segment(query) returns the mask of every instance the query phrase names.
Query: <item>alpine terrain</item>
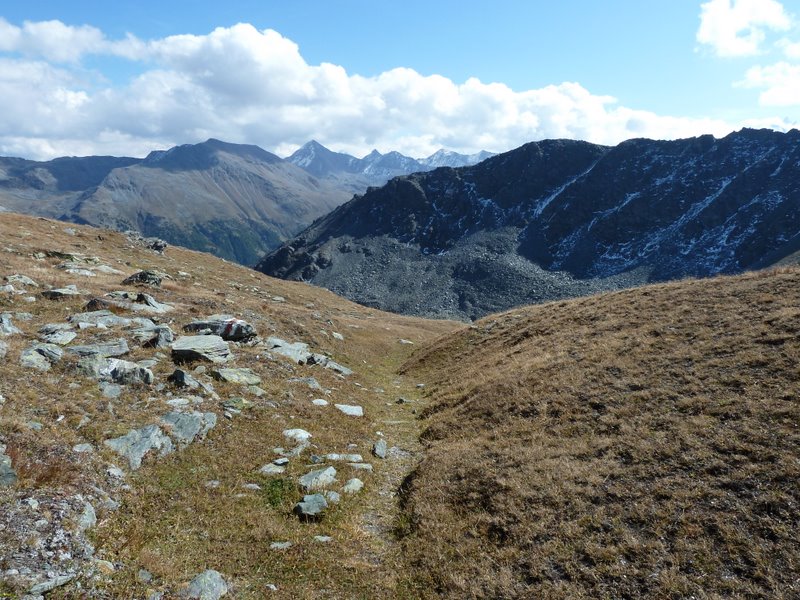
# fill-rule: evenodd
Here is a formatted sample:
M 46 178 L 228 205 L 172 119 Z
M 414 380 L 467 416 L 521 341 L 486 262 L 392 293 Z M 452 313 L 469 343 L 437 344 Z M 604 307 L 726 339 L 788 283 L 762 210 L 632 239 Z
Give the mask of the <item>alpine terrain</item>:
M 800 249 L 800 131 L 743 130 L 719 139 L 709 136 L 673 141 L 632 139 L 612 148 L 568 139 L 534 142 L 468 167 L 447 168 L 395 178 L 380 189 L 371 189 L 323 217 L 262 260 L 256 268 L 270 275 L 314 283 L 366 305 L 407 314 L 470 319 L 514 306 L 676 278 L 741 272 L 770 265 Z

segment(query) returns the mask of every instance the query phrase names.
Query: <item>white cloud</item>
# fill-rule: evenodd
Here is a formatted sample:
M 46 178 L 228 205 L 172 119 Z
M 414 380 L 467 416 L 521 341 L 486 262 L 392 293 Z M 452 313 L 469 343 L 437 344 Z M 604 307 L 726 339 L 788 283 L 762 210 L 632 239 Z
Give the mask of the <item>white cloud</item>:
M 153 149 L 215 137 L 234 142 L 256 144 L 283 155 L 312 138 L 341 151 L 362 155 L 375 148 L 423 157 L 442 147 L 470 153 L 482 149 L 504 151 L 536 139 L 563 137 L 613 144 L 631 137 L 675 138 L 707 133 L 724 134 L 742 125 L 719 120 L 670 117 L 621 106 L 613 97 L 593 94 L 579 83 L 569 82 L 518 92 L 501 83 L 485 83 L 473 78 L 459 84 L 439 75 L 425 76 L 409 68 L 391 69 L 372 78 L 348 74 L 343 67 L 331 64 L 308 65 L 296 44 L 273 30 L 260 31 L 248 24 L 216 29 L 207 35 L 179 35 L 144 42 L 132 36 L 112 41 L 92 27 L 73 28 L 56 22 L 27 23 L 18 28 L 0 19 L 0 51 L 11 52 L 0 64 L 0 153 L 42 158 L 68 154 L 119 154 L 140 156 Z M 80 65 L 80 58 L 91 52 L 129 58 L 140 72 L 124 85 L 101 84 Z
M 763 89 L 759 97 L 759 103 L 763 106 L 800 106 L 800 65 L 782 62 L 767 66 L 755 66 L 748 70 L 743 81 L 739 83 L 742 87 L 757 88 Z
M 766 30 L 785 31 L 791 27 L 791 19 L 781 3 L 775 0 L 711 0 L 701 5 L 700 25 L 696 35 L 697 41 L 711 47 L 718 56 L 727 57 L 753 56 L 761 52 Z

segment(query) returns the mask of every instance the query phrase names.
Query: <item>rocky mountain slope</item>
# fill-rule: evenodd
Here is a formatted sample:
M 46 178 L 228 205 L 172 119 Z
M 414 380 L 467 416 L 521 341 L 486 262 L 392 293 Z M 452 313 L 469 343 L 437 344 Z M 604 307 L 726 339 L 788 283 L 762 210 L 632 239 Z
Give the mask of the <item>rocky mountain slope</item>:
M 612 148 L 568 140 L 554 140 L 532 143 L 472 166 L 400 177 L 345 204 L 260 261 L 257 268 L 267 274 L 321 285 L 363 304 L 408 314 L 473 318 L 514 305 L 569 297 L 601 290 L 682 277 L 734 273 L 771 264 L 800 249 L 800 131 L 743 130 L 718 140 L 711 136 L 675 141 L 631 140 Z
M 416 411 L 420 389 L 395 371 L 413 349 L 459 325 L 396 316 L 360 307 L 317 288 L 272 279 L 209 255 L 169 246 L 160 254 L 119 233 L 7 213 L 0 217 L 0 584 L 0 596 L 70 598 L 217 598 L 224 593 L 233 598 L 305 598 L 396 597 L 406 573 L 392 531 L 399 512 L 395 492 L 419 455 Z
M 415 575 L 417 598 L 788 598 L 800 596 L 800 547 L 796 543 L 796 524 L 800 514 L 800 433 L 797 425 L 800 418 L 800 268 L 795 266 L 737 276 L 677 282 L 520 309 L 488 317 L 418 352 L 402 372 L 428 382 L 424 459 L 404 486 L 405 528 L 404 548 Z

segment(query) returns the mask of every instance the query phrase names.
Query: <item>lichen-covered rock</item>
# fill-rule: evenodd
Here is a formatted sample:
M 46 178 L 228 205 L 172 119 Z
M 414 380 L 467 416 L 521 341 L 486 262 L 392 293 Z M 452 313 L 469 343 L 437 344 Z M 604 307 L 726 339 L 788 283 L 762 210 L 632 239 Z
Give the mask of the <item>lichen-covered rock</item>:
M 128 277 L 122 281 L 122 285 L 147 285 L 153 287 L 160 287 L 162 281 L 162 277 L 154 271 L 148 270 L 143 270 Z
M 37 369 L 43 371 L 48 371 L 52 364 L 58 363 L 63 358 L 63 349 L 59 346 L 55 344 L 41 343 L 37 343 L 23 351 L 20 358 L 20 364 L 25 367 Z
M 196 439 L 203 439 L 207 434 L 217 423 L 217 417 L 215 413 L 209 412 L 203 413 L 196 411 L 185 413 L 173 411 L 161 417 L 161 423 L 165 430 L 175 441 L 180 446 L 185 446 L 191 443 Z
M 74 346 L 67 348 L 68 352 L 75 354 L 81 357 L 87 357 L 94 356 L 104 358 L 121 356 L 129 353 L 130 351 L 127 341 L 123 338 L 118 338 L 110 341 L 86 345 Z
M 298 481 L 303 488 L 307 490 L 324 489 L 332 484 L 335 480 L 337 472 L 334 467 L 327 467 L 325 468 L 312 471 L 300 477 Z
M 198 575 L 191 581 L 188 587 L 182 595 L 184 598 L 202 600 L 217 600 L 228 593 L 228 589 L 227 584 L 221 574 L 215 570 L 209 569 Z
M 312 494 L 304 496 L 302 501 L 297 503 L 294 508 L 294 513 L 302 519 L 315 520 L 320 518 L 328 507 L 328 503 L 322 494 Z
M 243 385 L 258 385 L 261 381 L 261 377 L 252 372 L 252 370 L 247 368 L 222 368 L 213 370 L 210 372 L 211 376 L 218 380 Z

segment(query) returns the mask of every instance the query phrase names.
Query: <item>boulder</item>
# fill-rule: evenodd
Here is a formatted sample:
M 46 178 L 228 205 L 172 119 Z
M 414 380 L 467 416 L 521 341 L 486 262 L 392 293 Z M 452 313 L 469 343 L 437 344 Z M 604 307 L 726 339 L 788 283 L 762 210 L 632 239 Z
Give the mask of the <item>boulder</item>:
M 196 320 L 184 326 L 185 331 L 203 334 L 203 333 L 217 335 L 228 341 L 244 341 L 255 337 L 257 333 L 254 327 L 249 323 L 243 320 L 238 319 L 230 315 L 223 315 L 215 314 L 204 319 Z
M 145 325 L 137 327 L 131 330 L 131 334 L 143 347 L 160 348 L 167 348 L 174 342 L 174 335 L 170 327 L 166 325 L 156 325 L 151 323 L 150 325 Z
M 141 366 L 133 362 L 112 358 L 106 360 L 106 365 L 100 369 L 99 374 L 101 379 L 124 385 L 137 384 L 152 384 L 154 380 L 154 376 L 151 370 Z
M 122 281 L 122 285 L 145 285 L 153 287 L 161 287 L 162 277 L 154 271 L 148 270 L 143 270 L 128 277 Z
M 307 442 L 313 435 L 303 429 L 296 428 L 282 431 L 284 437 L 295 441 L 299 443 L 303 442 Z
M 228 593 L 228 588 L 224 579 L 220 573 L 215 570 L 209 569 L 198 575 L 190 582 L 188 588 L 180 595 L 186 599 L 208 600 L 217 600 Z
M 247 368 L 223 368 L 210 371 L 210 375 L 217 380 L 244 385 L 257 385 L 262 382 L 260 377 Z
M 228 344 L 220 336 L 214 335 L 199 335 L 195 336 L 184 336 L 177 339 L 172 345 L 172 358 L 176 363 L 180 363 L 201 360 L 209 361 L 215 363 L 223 363 L 230 359 L 231 353 Z
M 290 343 L 280 338 L 274 337 L 268 337 L 264 344 L 270 352 L 287 358 L 299 364 L 306 365 L 319 365 L 346 376 L 351 375 L 353 371 L 339 364 L 322 354 L 309 352 L 308 344 L 300 342 Z
M 162 314 L 173 310 L 172 306 L 168 304 L 159 302 L 154 298 L 148 294 L 125 291 L 115 291 L 106 294 L 112 304 L 136 312 L 141 312 L 153 314 Z
M 127 434 L 118 438 L 106 440 L 105 444 L 128 460 L 131 471 L 139 468 L 145 455 L 152 450 L 156 450 L 160 456 L 164 456 L 175 450 L 169 437 L 165 435 L 157 425 L 151 424 L 136 430 L 132 430 Z
M 294 513 L 302 519 L 313 520 L 320 518 L 328 507 L 328 503 L 322 494 L 304 495 L 303 501 L 297 503 L 294 508 Z
M 29 277 L 19 274 L 15 274 L 4 277 L 4 280 L 10 284 L 14 284 L 22 286 L 33 287 L 39 287 L 37 283 Z
M 71 323 L 78 324 L 85 323 L 103 327 L 122 326 L 126 326 L 131 324 L 133 320 L 119 316 L 106 309 L 101 309 L 88 312 L 80 313 L 69 316 L 67 320 Z
M 324 468 L 312 471 L 300 477 L 298 481 L 303 488 L 307 490 L 324 489 L 333 483 L 335 480 L 337 472 L 334 467 L 326 467 Z

